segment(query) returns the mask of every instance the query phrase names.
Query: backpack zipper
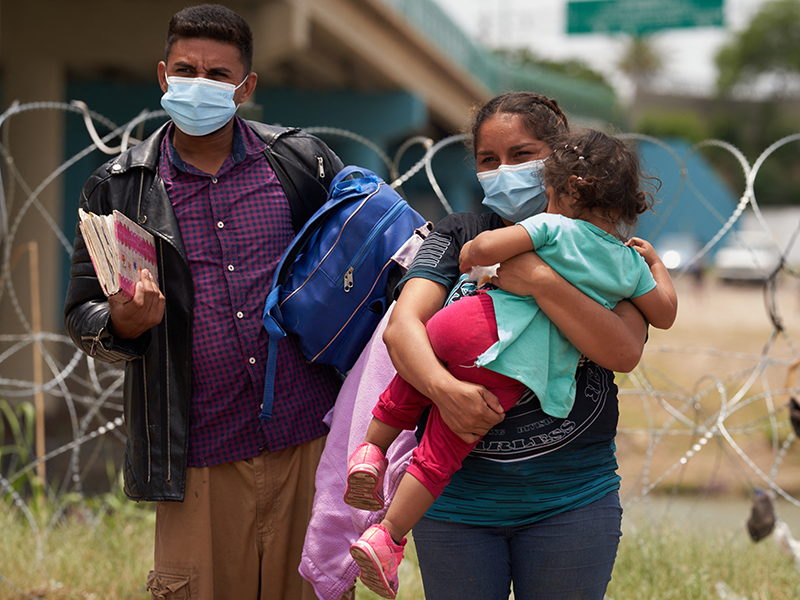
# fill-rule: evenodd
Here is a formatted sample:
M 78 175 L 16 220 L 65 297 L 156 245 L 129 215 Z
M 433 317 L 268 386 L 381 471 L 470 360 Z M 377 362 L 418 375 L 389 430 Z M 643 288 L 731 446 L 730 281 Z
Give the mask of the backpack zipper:
M 320 179 L 324 179 L 325 177 L 325 172 L 324 168 L 323 159 L 321 156 L 317 156 L 318 168 L 318 175 Z
M 393 207 L 377 222 L 366 239 L 360 246 L 354 255 L 349 267 L 339 278 L 336 284 L 348 293 L 354 284 L 354 273 L 362 264 L 372 244 L 377 237 L 381 235 L 396 218 L 399 213 L 406 209 L 403 202 L 397 201 Z
M 350 322 L 357 314 L 370 296 L 385 270 L 394 263 L 394 260 L 390 258 L 385 264 L 378 275 L 374 280 L 371 288 L 361 301 L 359 305 L 353 310 L 350 316 L 340 329 L 331 339 L 326 346 L 319 351 L 309 362 L 315 363 L 320 356 L 336 341 L 341 333 L 346 329 Z
M 377 191 L 377 189 L 362 199 L 358 207 L 349 215 L 344 224 L 340 227 L 338 235 L 336 240 L 329 249 L 327 253 L 321 258 L 313 270 L 300 285 L 295 288 L 288 296 L 279 302 L 278 306 L 280 307 L 287 302 L 306 285 L 332 252 L 334 251 L 344 233 L 346 228 L 349 223 Z M 341 276 L 337 281 L 337 285 L 341 285 Z

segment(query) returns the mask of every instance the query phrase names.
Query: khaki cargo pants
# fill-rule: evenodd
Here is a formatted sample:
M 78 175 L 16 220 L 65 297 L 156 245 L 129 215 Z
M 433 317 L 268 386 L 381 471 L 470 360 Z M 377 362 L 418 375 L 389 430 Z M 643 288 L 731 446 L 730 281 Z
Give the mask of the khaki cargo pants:
M 315 473 L 325 441 L 323 437 L 302 445 L 275 452 L 264 452 L 258 457 L 217 466 L 187 469 L 185 502 L 161 502 L 157 504 L 154 569 L 148 577 L 147 586 L 155 599 L 315 600 L 312 586 L 299 575 L 298 570 L 305 533 L 312 509 Z

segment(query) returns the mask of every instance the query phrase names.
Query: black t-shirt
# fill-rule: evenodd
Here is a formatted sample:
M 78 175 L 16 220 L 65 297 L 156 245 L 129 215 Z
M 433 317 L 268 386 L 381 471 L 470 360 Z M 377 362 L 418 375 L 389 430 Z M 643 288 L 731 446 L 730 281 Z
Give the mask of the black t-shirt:
M 466 213 L 457 213 L 449 215 L 440 221 L 425 240 L 417 253 L 409 270 L 399 283 L 394 293 L 397 298 L 406 280 L 416 277 L 421 277 L 443 284 L 449 291 L 453 289 L 461 274 L 459 270 L 459 258 L 461 247 L 483 231 L 496 229 L 504 226 L 504 222 L 496 213 L 488 212 L 482 214 Z

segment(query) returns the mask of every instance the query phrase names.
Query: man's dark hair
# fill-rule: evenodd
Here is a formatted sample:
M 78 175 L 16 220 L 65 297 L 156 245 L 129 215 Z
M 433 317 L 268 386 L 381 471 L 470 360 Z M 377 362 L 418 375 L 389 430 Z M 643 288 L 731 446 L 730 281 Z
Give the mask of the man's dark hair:
M 185 38 L 208 39 L 231 44 L 237 47 L 247 75 L 251 72 L 253 60 L 253 39 L 251 30 L 246 20 L 229 8 L 215 4 L 204 4 L 186 8 L 175 14 L 170 21 L 166 40 L 165 57 L 168 58 L 173 45 L 179 39 Z

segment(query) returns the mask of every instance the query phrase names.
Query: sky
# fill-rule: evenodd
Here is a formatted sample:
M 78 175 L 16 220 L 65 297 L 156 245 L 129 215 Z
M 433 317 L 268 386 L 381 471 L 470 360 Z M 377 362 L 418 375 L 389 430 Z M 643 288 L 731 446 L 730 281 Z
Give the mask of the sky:
M 630 83 L 616 68 L 629 36 L 598 34 L 566 35 L 566 0 L 434 0 L 467 34 L 490 47 L 528 47 L 539 57 L 556 60 L 579 59 L 604 75 L 623 97 L 630 92 Z M 664 61 L 664 70 L 658 81 L 661 85 L 695 95 L 706 95 L 713 91 L 716 80 L 715 54 L 718 48 L 730 39 L 732 32 L 744 29 L 765 0 L 724 0 L 724 27 L 708 27 L 665 30 L 654 34 L 653 40 Z

